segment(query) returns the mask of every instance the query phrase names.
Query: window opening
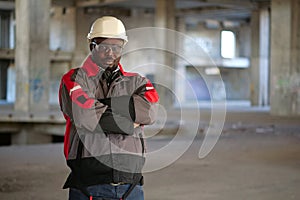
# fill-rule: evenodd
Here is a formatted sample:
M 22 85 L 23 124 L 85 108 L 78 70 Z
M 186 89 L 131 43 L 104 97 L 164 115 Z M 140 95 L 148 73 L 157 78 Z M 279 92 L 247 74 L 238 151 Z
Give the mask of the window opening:
M 235 57 L 236 45 L 236 39 L 235 34 L 231 31 L 222 31 L 221 34 L 221 56 L 224 58 L 233 58 Z

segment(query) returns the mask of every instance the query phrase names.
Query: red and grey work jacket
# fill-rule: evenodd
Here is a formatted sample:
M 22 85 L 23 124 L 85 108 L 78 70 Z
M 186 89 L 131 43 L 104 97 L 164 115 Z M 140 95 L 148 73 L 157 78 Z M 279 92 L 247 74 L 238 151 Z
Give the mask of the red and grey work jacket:
M 114 77 L 112 82 L 108 84 L 106 79 L 103 76 L 103 70 L 95 64 L 89 55 L 80 68 L 72 69 L 63 76 L 61 82 L 59 96 L 59 100 L 62 112 L 66 120 L 66 126 L 64 142 L 64 153 L 67 161 L 67 165 L 71 168 L 71 172 L 63 188 L 72 187 L 80 187 L 98 184 L 125 182 L 123 183 L 133 183 L 136 177 L 141 175 L 142 168 L 145 161 L 144 155 L 145 151 L 145 145 L 143 137 L 143 126 L 154 123 L 157 109 L 158 95 L 151 82 L 147 79 L 138 74 L 125 72 L 120 64 L 118 65 L 119 72 L 118 76 Z M 133 126 L 133 123 L 140 124 L 137 128 Z

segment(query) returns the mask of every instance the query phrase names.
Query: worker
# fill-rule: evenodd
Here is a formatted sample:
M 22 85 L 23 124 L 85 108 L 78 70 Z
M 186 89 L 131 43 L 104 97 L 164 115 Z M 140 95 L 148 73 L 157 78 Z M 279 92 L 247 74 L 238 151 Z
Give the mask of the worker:
M 87 36 L 90 53 L 83 63 L 81 67 L 72 69 L 62 76 L 59 93 L 59 99 L 61 110 L 66 120 L 66 126 L 64 142 L 64 152 L 68 167 L 72 170 L 65 183 L 64 188 L 69 188 L 69 200 L 116 199 L 139 200 L 144 199 L 142 170 L 145 162 L 144 126 L 154 123 L 157 110 L 159 97 L 152 83 L 146 78 L 136 73 L 126 72 L 120 63 L 123 48 L 128 41 L 123 21 L 111 16 L 104 16 L 94 21 Z

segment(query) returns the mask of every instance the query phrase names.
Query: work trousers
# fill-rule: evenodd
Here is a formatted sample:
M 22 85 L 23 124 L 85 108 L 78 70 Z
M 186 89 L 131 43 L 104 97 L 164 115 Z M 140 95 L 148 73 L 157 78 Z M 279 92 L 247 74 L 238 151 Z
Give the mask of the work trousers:
M 93 196 L 93 200 L 116 200 L 121 199 L 123 195 L 127 192 L 130 186 L 130 184 L 126 184 L 115 186 L 114 186 L 110 184 L 102 184 L 100 185 L 96 185 L 87 187 L 86 189 L 89 194 Z M 130 194 L 126 199 L 127 200 L 144 200 L 144 196 L 143 189 L 141 185 L 136 185 L 134 189 L 132 190 Z M 69 193 L 69 200 L 90 200 L 90 198 L 88 197 L 79 190 L 74 188 L 70 188 Z

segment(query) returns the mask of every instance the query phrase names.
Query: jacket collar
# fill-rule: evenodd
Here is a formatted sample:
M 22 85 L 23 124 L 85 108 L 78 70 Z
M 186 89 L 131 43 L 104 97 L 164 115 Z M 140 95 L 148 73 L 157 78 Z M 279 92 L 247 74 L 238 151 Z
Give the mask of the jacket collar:
M 101 71 L 104 71 L 95 63 L 94 63 L 91 57 L 91 55 L 89 55 L 84 62 L 82 66 L 82 67 L 87 74 L 88 77 L 95 76 Z M 119 63 L 118 62 L 118 66 L 122 74 L 122 75 L 127 76 L 131 74 L 132 73 L 129 73 L 125 72 L 121 64 Z
M 88 77 L 95 76 L 99 73 L 101 69 L 99 69 L 101 68 L 97 66 L 97 64 L 92 61 L 91 55 L 89 55 L 84 62 L 82 66 L 83 70 L 86 72 Z

